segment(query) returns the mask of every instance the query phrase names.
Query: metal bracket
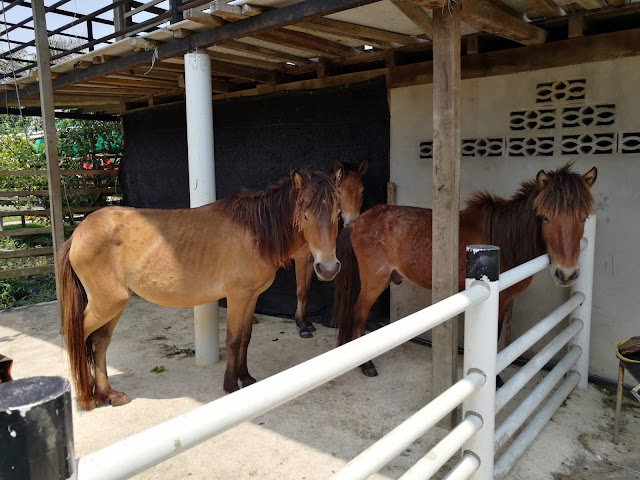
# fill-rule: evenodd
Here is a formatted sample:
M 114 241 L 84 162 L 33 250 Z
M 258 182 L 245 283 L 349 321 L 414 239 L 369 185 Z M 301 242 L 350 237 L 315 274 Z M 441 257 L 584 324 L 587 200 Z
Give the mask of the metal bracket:
M 639 384 L 631 390 L 631 392 L 638 402 L 640 402 L 640 384 Z

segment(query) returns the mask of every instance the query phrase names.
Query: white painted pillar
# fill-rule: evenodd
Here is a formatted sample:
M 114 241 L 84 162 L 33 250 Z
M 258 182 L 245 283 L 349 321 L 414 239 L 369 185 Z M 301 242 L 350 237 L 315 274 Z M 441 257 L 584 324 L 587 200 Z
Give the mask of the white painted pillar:
M 581 252 L 579 256 L 578 262 L 580 274 L 572 286 L 572 293 L 581 292 L 584 296 L 584 300 L 580 306 L 574 311 L 574 316 L 582 320 L 584 325 L 582 329 L 573 339 L 568 345 L 578 345 L 582 350 L 582 354 L 578 359 L 573 369 L 580 374 L 580 379 L 577 386 L 581 389 L 586 389 L 588 384 L 590 344 L 593 281 L 595 246 L 596 222 L 596 214 L 590 216 L 585 220 L 584 232 L 584 236 L 587 240 L 587 245 Z
M 493 480 L 495 419 L 497 335 L 498 330 L 500 251 L 498 247 L 486 245 L 472 245 L 466 247 L 466 289 L 478 282 L 484 283 L 490 291 L 489 297 L 483 302 L 469 308 L 465 313 L 464 346 L 464 376 L 473 371 L 481 371 L 486 377 L 484 385 L 476 392 L 463 402 L 463 416 L 476 415 L 482 420 L 482 427 L 463 446 L 463 455 L 471 453 L 476 456 L 480 464 L 477 471 L 469 478 L 473 480 Z
M 211 70 L 211 59 L 206 53 L 185 53 L 185 81 L 187 128 L 190 205 L 194 208 L 216 201 L 215 182 Z M 196 364 L 211 364 L 219 361 L 219 336 L 218 301 L 194 307 L 194 321 Z

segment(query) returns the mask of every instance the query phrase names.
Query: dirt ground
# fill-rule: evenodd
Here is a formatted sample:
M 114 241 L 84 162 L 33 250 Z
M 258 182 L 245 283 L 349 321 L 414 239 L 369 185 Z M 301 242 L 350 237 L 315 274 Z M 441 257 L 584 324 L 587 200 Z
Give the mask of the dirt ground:
M 139 479 L 324 479 L 428 402 L 430 379 L 430 349 L 413 343 L 407 343 L 376 359 L 379 377 L 369 378 L 354 370 L 288 404 L 212 439 L 135 477 Z M 222 345 L 220 363 L 208 366 L 196 366 L 193 356 L 193 326 L 191 309 L 166 309 L 133 297 L 116 329 L 108 357 L 110 379 L 115 388 L 128 394 L 134 400 L 128 405 L 116 408 L 104 406 L 91 412 L 74 411 L 75 456 L 80 457 L 128 436 L 223 396 L 222 379 L 225 366 L 225 351 Z M 640 404 L 630 397 L 625 399 L 619 446 L 612 443 L 615 396 L 614 390 L 590 384 L 587 390 L 575 390 L 507 477 L 514 480 L 640 479 Z M 66 357 L 58 331 L 55 302 L 0 312 L 0 352 L 14 359 L 13 378 L 47 375 L 68 376 Z M 258 315 L 249 351 L 249 367 L 254 378 L 263 379 L 330 349 L 335 345 L 335 330 L 319 326 L 313 339 L 299 339 L 293 321 Z M 373 477 L 377 479 L 398 478 L 447 433 L 436 427 L 415 442 Z M 511 411 L 513 401 L 501 412 L 497 424 Z M 221 338 L 224 344 L 224 312 L 221 308 Z M 502 376 L 507 379 L 516 370 L 512 369 Z M 457 457 L 448 462 L 449 467 L 457 462 Z

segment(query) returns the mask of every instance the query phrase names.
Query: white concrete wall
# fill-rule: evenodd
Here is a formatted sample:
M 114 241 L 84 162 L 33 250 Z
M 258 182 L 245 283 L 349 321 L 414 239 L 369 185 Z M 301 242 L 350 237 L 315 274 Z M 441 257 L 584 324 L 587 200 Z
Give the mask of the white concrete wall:
M 636 223 L 640 206 L 640 153 L 610 154 L 560 155 L 557 139 L 554 156 L 515 157 L 509 156 L 463 158 L 461 164 L 461 192 L 463 200 L 472 190 L 481 189 L 509 197 L 523 180 L 532 179 L 540 169 L 554 169 L 569 161 L 575 161 L 575 169 L 583 173 L 595 165 L 600 173 L 592 191 L 597 201 L 597 234 L 590 372 L 616 380 L 617 364 L 614 345 L 620 338 L 640 335 L 640 322 L 638 292 L 635 277 L 639 261 L 640 224 Z M 640 132 L 640 57 L 594 63 L 534 72 L 462 81 L 462 138 L 501 137 L 514 137 L 520 134 L 509 130 L 510 112 L 521 109 L 543 108 L 536 101 L 536 84 L 543 82 L 581 78 L 586 78 L 586 98 L 575 105 L 602 104 L 615 104 L 615 123 L 610 126 L 577 128 L 581 132 Z M 432 160 L 419 158 L 419 142 L 432 140 L 432 91 L 431 84 L 390 90 L 391 131 L 391 180 L 397 184 L 397 204 L 431 207 Z M 514 302 L 512 340 L 547 313 L 567 295 L 567 290 L 555 286 L 548 271 L 537 274 L 531 287 Z M 391 304 L 392 319 L 400 318 L 429 304 L 431 293 L 406 283 L 392 287 Z M 561 129 L 527 132 L 537 136 L 570 134 L 572 129 Z M 631 377 L 627 375 L 627 383 L 634 383 Z

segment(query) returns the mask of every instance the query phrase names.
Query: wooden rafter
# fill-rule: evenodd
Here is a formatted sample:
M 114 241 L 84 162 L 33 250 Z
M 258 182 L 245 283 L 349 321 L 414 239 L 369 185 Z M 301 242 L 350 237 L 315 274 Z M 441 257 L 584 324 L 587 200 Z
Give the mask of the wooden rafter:
M 292 31 L 284 29 L 274 29 L 267 33 L 253 35 L 254 38 L 288 47 L 311 52 L 320 56 L 326 56 L 332 58 L 354 55 L 360 53 L 357 49 L 350 47 L 319 37 L 301 32 Z
M 527 45 L 535 45 L 545 43 L 547 36 L 547 32 L 541 28 L 509 14 L 490 0 L 465 0 L 462 12 L 462 22 L 480 31 L 491 33 L 495 35 Z
M 218 16 L 203 12 L 199 10 L 195 9 L 188 9 L 183 12 L 183 16 L 185 20 L 189 20 L 203 25 L 216 28 L 226 23 L 225 21 Z
M 260 68 L 268 70 L 280 70 L 281 65 L 270 61 L 260 60 L 244 56 L 235 55 L 217 52 L 210 50 L 206 50 L 211 59 L 213 60 L 243 65 Z
M 535 11 L 540 13 L 546 18 L 551 18 L 560 16 L 564 15 L 564 11 L 560 7 L 554 0 L 526 0 L 526 3 L 532 7 Z
M 433 20 L 426 10 L 422 6 L 412 3 L 407 0 L 391 0 L 394 5 L 419 28 L 424 34 L 430 38 L 432 38 L 433 32 Z
M 583 7 L 588 10 L 602 8 L 604 5 L 602 0 L 574 0 Z
M 345 36 L 346 38 L 362 39 L 368 41 L 376 41 L 383 42 L 387 44 L 394 44 L 404 45 L 416 43 L 416 39 L 408 35 L 388 31 L 347 22 L 324 18 L 321 18 L 310 21 L 297 24 L 319 32 Z
M 283 61 L 295 64 L 296 65 L 307 65 L 313 62 L 306 58 L 263 47 L 251 45 L 233 40 L 223 43 L 220 47 L 227 49 L 245 53 L 264 60 L 270 60 Z

